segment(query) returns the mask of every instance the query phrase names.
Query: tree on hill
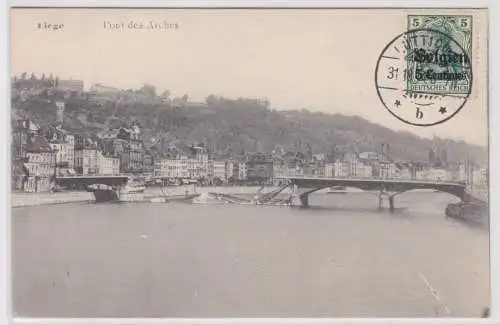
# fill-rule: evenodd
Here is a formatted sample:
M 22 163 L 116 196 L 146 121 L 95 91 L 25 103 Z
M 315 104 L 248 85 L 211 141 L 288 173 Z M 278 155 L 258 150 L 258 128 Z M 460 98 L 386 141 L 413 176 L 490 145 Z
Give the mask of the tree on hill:
M 146 94 L 150 96 L 151 97 L 156 97 L 156 87 L 147 83 L 143 85 L 138 91 Z

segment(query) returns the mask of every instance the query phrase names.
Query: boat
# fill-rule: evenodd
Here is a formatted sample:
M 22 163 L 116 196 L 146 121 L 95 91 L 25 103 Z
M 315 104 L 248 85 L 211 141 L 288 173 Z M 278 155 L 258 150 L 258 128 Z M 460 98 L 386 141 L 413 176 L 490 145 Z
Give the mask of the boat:
M 347 193 L 347 191 L 345 186 L 333 186 L 328 189 L 327 194 L 343 194 Z
M 108 185 L 104 184 L 93 184 L 88 186 L 87 190 L 93 193 L 95 198 L 95 203 L 110 202 L 140 202 L 145 200 L 143 193 L 145 189 L 134 185 L 132 186 L 126 186 L 122 188 Z
M 135 181 L 130 181 L 121 189 L 122 193 L 143 193 L 146 189 L 146 187 L 143 183 Z

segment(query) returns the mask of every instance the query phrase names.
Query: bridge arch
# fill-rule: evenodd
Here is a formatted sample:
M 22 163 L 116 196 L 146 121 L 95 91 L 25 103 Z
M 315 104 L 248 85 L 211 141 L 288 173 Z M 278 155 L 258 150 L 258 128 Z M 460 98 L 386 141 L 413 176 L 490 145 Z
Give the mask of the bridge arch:
M 298 195 L 302 196 L 307 196 L 317 191 L 334 186 L 342 186 L 356 188 L 366 191 L 394 192 L 393 196 L 416 189 L 432 189 L 451 194 L 463 201 L 467 199 L 467 194 L 465 190 L 465 184 L 459 183 L 440 183 L 425 181 L 394 180 L 386 179 L 381 180 L 375 179 L 369 179 L 327 178 L 291 178 L 291 183 L 299 188 L 309 189 Z

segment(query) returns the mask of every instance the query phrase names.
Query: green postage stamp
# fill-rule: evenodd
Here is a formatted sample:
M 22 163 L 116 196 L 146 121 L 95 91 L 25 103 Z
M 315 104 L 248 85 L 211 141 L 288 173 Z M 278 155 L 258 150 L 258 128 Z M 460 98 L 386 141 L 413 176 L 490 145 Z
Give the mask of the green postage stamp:
M 407 27 L 409 31 L 416 30 L 428 31 L 420 37 L 428 39 L 426 52 L 422 47 L 415 50 L 414 60 L 407 60 L 407 69 L 408 73 L 407 84 L 407 91 L 418 91 L 424 88 L 439 94 L 469 94 L 472 80 L 470 65 L 472 56 L 472 35 L 473 21 L 471 15 L 407 15 Z

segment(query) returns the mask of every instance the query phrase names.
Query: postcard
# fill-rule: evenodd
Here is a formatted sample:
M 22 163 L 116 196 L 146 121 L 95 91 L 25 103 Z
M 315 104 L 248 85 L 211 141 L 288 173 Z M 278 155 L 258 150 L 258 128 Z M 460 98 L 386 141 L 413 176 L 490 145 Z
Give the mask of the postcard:
M 431 9 L 127 8 L 10 8 L 12 316 L 32 318 L 201 318 L 382 317 L 387 318 L 488 317 L 490 309 L 490 258 L 488 138 L 488 9 Z

